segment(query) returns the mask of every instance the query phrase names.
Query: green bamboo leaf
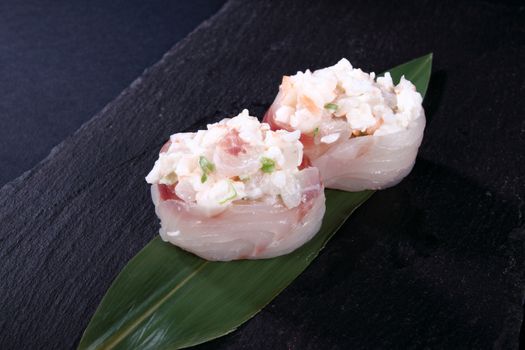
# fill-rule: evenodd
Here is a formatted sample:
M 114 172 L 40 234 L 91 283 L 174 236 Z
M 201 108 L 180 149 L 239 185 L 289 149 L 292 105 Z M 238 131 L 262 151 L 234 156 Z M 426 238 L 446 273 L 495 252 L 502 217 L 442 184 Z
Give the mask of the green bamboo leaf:
M 425 96 L 430 78 L 432 65 L 433 54 L 431 53 L 405 63 L 387 71 L 391 74 L 394 83 L 398 83 L 402 75 L 404 75 L 406 79 L 410 80 L 415 85 L 418 92 L 424 97 Z
M 353 193 L 326 189 L 326 213 L 320 231 L 311 241 L 288 255 L 266 260 L 248 260 L 229 262 L 209 262 L 162 241 L 157 237 L 132 259 L 117 277 L 103 299 L 80 341 L 79 349 L 172 349 L 192 346 L 219 337 L 233 331 L 244 322 L 255 315 L 297 277 L 310 264 L 327 242 L 353 212 L 372 195 L 373 190 Z M 432 55 L 431 53 L 390 70 L 395 81 L 402 75 L 414 82 L 419 92 L 425 94 L 430 76 Z

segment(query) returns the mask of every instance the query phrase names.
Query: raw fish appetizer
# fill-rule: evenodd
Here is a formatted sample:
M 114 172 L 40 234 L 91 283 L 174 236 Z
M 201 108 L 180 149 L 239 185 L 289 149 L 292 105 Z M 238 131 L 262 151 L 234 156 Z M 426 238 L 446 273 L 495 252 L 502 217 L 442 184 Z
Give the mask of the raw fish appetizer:
M 397 184 L 411 171 L 422 139 L 425 125 L 425 117 L 422 105 L 422 97 L 411 82 L 402 77 L 399 83 L 395 86 L 389 73 L 377 78 L 373 72 L 369 74 L 353 67 L 348 60 L 343 59 L 333 66 L 311 72 L 307 70 L 292 76 L 284 76 L 277 96 L 265 116 L 264 121 L 270 124 L 273 130 L 282 129 L 290 131 L 300 131 L 305 154 L 314 166 L 319 168 L 325 187 L 350 191 L 358 191 L 368 189 L 382 189 Z
M 161 221 L 160 235 L 162 239 L 209 260 L 227 261 L 238 259 L 253 259 L 270 258 L 291 252 L 311 239 L 319 230 L 325 210 L 324 190 L 318 169 L 303 165 L 303 146 L 299 140 L 301 135 L 300 131 L 270 130 L 270 126 L 251 116 L 244 110 L 240 115 L 207 126 L 207 130 L 174 134 L 162 148 L 153 168 L 145 180 L 152 185 L 151 192 L 157 215 Z

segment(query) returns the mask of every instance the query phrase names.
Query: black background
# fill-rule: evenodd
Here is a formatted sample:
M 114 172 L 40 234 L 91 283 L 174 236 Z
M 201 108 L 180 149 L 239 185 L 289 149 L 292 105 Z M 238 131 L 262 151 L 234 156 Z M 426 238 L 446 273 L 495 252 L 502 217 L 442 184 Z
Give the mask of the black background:
M 185 40 L 84 127 L 64 141 L 45 162 L 0 190 L 0 279 L 0 343 L 5 348 L 69 348 L 75 346 L 102 295 L 123 265 L 154 235 L 157 226 L 143 179 L 160 145 L 170 133 L 199 127 L 246 107 L 259 116 L 272 101 L 281 75 L 309 67 L 319 69 L 346 55 L 355 66 L 378 72 L 433 50 L 434 54 L 433 75 L 425 103 L 428 125 L 414 172 L 398 186 L 375 194 L 345 225 L 309 269 L 256 317 L 231 335 L 206 344 L 202 348 L 457 348 L 517 348 L 523 313 L 525 232 L 523 222 L 525 126 L 524 115 L 525 8 L 521 3 L 473 2 L 467 1 L 386 3 L 371 1 L 309 3 L 302 1 L 244 3 L 232 0 L 221 13 Z M 50 147 L 77 128 L 190 29 L 219 7 L 217 3 L 203 7 L 161 3 L 118 2 L 113 5 L 19 4 L 2 5 L 1 40 L 1 166 L 4 183 L 48 154 Z
M 225 0 L 206 0 L 184 1 L 156 0 L 151 1 L 133 0 L 96 1 L 2 0 L 0 6 L 0 186 L 20 175 L 48 155 L 51 149 L 99 111 L 147 68 L 159 60 L 165 52 L 203 21 L 219 9 Z

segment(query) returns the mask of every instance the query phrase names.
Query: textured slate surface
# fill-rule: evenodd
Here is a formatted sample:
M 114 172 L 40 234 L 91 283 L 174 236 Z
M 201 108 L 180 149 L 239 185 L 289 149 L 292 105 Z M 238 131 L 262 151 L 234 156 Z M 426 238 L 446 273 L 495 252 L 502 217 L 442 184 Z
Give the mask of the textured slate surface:
M 206 349 L 274 348 L 278 349 L 361 348 L 517 348 L 523 312 L 525 233 L 523 222 L 525 125 L 524 116 L 525 11 L 519 4 L 448 2 L 433 3 L 422 1 L 389 6 L 375 1 L 327 2 L 314 5 L 299 1 L 245 3 L 231 0 L 220 13 L 175 47 L 96 116 L 54 150 L 50 156 L 30 172 L 0 189 L 0 301 L 0 343 L 3 348 L 74 348 L 108 285 L 128 260 L 157 233 L 157 223 L 143 178 L 154 161 L 158 149 L 170 133 L 197 128 L 246 107 L 260 117 L 272 100 L 282 74 L 331 64 L 344 55 L 365 70 L 380 71 L 433 50 L 434 72 L 426 103 L 429 124 L 414 172 L 397 187 L 379 192 L 349 220 L 311 267 L 268 307 L 236 332 L 200 347 Z
M 190 1 L 158 0 L 89 0 L 2 0 L 0 4 L 0 78 L 0 187 L 35 165 L 47 155 L 50 149 L 76 130 L 115 97 L 149 66 L 157 62 L 172 45 L 184 37 L 205 19 L 217 11 L 225 0 L 194 0 Z

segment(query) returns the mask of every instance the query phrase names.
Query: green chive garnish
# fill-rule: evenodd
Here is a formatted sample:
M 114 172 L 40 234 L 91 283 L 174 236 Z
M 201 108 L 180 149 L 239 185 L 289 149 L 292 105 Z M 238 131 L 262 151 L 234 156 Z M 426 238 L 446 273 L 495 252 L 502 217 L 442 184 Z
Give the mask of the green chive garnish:
M 274 171 L 275 169 L 275 162 L 273 159 L 265 157 L 262 157 L 261 160 L 261 165 L 262 163 L 261 170 L 265 173 L 270 173 Z
M 200 156 L 199 160 L 199 164 L 203 174 L 201 177 L 201 182 L 203 183 L 207 181 L 207 175 L 215 170 L 215 165 L 211 162 L 205 157 L 204 156 Z
M 319 131 L 319 127 L 316 127 L 313 132 L 313 136 L 316 137 L 318 135 Z
M 328 103 L 324 105 L 324 108 L 332 112 L 333 112 L 337 111 L 338 107 L 338 105 L 333 103 Z
M 230 180 L 229 182 L 230 188 L 232 192 L 232 195 L 227 198 L 226 198 L 219 202 L 221 205 L 227 202 L 228 201 L 233 199 L 237 197 L 237 193 L 235 189 L 235 188 L 231 182 Z

